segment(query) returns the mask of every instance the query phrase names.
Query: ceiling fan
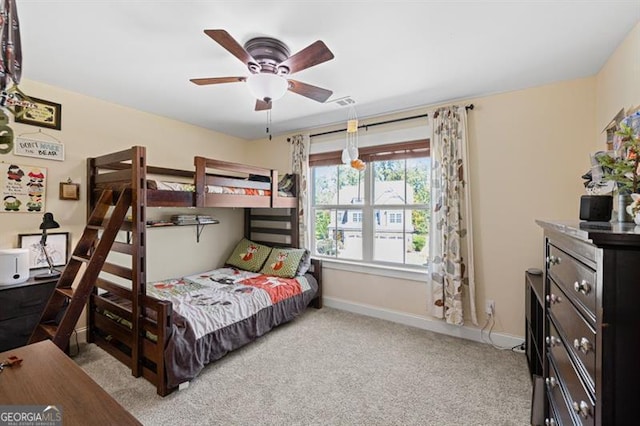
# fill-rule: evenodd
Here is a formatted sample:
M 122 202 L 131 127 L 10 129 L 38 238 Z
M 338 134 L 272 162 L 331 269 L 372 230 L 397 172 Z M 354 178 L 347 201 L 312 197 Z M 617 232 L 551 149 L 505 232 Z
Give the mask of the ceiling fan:
M 292 56 L 286 44 L 276 39 L 267 37 L 252 38 L 242 46 L 225 30 L 218 29 L 204 30 L 206 34 L 246 65 L 251 75 L 234 77 L 200 78 L 189 80 L 198 85 L 204 85 L 241 82 L 246 82 L 250 91 L 257 99 L 255 111 L 270 110 L 272 106 L 272 102 L 284 96 L 287 90 L 317 101 L 323 103 L 332 95 L 332 91 L 288 78 L 292 74 L 333 59 L 334 55 L 320 39 Z

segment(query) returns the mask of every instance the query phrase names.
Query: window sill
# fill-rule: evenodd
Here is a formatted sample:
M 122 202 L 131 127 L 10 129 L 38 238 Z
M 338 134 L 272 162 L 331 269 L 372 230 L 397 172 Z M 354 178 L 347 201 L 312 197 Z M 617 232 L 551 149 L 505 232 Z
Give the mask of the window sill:
M 359 273 L 371 275 L 381 276 L 422 282 L 426 282 L 427 278 L 427 271 L 420 271 L 407 269 L 396 267 L 384 266 L 373 264 L 366 264 L 341 260 L 322 258 L 319 257 L 323 264 L 323 268 Z

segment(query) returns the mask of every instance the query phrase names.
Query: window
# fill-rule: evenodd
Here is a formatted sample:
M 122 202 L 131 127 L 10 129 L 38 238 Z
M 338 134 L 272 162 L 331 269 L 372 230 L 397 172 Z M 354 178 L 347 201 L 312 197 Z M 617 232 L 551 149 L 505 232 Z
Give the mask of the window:
M 315 237 L 312 249 L 317 256 L 367 263 L 372 263 L 421 269 L 426 267 L 428 255 L 428 239 L 430 184 L 430 162 L 428 140 L 398 144 L 361 148 L 359 157 L 368 164 L 366 170 L 361 172 L 341 163 L 340 152 L 314 154 L 310 156 L 311 175 L 312 233 Z
M 389 216 L 389 223 L 402 223 L 402 213 L 390 213 Z

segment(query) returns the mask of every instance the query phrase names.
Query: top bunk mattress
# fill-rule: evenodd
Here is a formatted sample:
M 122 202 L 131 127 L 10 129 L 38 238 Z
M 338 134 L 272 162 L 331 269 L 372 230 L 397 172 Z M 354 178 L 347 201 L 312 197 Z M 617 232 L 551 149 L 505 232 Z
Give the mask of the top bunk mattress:
M 270 196 L 272 191 L 268 190 L 249 188 L 212 185 L 207 185 L 205 188 L 205 192 L 211 194 L 226 194 L 245 195 L 266 196 Z M 191 183 L 174 182 L 153 180 L 147 180 L 147 188 L 154 190 L 176 191 L 195 192 L 195 185 Z M 291 191 L 279 190 L 278 195 L 282 197 L 294 197 L 295 195 Z

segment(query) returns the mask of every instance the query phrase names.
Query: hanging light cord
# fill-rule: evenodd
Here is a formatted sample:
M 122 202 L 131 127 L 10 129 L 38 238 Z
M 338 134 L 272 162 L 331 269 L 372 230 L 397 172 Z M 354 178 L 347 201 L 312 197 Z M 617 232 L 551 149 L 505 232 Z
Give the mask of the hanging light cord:
M 270 131 L 270 129 L 272 121 L 271 114 L 271 110 L 267 110 L 267 121 L 266 132 L 270 141 L 272 140 L 272 135 Z

